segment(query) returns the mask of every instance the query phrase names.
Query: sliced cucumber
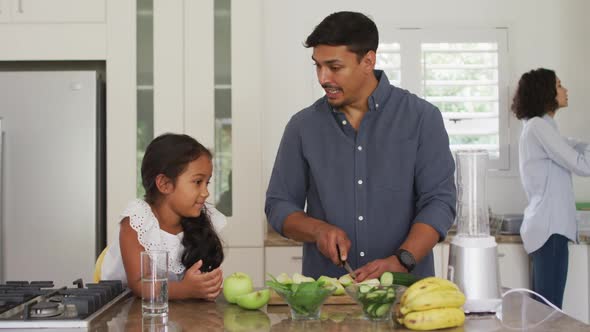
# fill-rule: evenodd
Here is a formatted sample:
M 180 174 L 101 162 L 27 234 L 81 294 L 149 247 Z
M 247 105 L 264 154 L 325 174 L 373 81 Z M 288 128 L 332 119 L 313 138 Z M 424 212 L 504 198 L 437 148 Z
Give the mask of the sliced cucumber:
M 391 305 L 389 304 L 382 304 L 374 310 L 374 315 L 375 317 L 379 317 L 383 316 L 391 309 Z
M 385 272 L 381 275 L 380 280 L 380 284 L 383 286 L 388 286 L 392 285 L 394 281 L 394 277 L 393 273 L 389 272 Z
M 359 288 L 359 292 L 362 293 L 366 293 L 370 292 L 373 287 L 369 285 L 360 285 Z

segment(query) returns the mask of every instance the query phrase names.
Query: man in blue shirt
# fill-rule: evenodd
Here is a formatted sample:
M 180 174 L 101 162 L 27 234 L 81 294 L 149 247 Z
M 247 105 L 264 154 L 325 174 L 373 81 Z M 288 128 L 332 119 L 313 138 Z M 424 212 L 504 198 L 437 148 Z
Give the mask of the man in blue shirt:
M 405 90 L 392 86 L 384 73 L 375 69 L 378 32 L 375 23 L 363 14 L 352 12 L 337 12 L 326 17 L 307 38 L 305 47 L 312 47 L 318 79 L 326 94 L 312 105 L 294 115 L 286 126 L 276 158 L 266 197 L 265 212 L 272 227 L 282 235 L 303 242 L 303 274 L 316 278 L 321 275 L 340 276 L 346 272 L 338 265 L 345 259 L 356 269 L 357 281 L 378 277 L 385 271 L 409 271 L 421 276 L 434 275 L 432 248 L 445 237 L 455 217 L 456 190 L 454 183 L 454 164 L 441 114 L 437 108 Z

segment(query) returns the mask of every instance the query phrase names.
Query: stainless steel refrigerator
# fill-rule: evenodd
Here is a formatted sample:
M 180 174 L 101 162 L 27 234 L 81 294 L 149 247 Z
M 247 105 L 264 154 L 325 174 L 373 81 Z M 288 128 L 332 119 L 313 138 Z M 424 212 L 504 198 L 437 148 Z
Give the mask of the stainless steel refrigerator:
M 0 282 L 15 280 L 50 280 L 55 282 L 56 286 L 69 285 L 77 278 L 82 278 L 87 282 L 91 282 L 96 256 L 105 244 L 106 223 L 105 218 L 105 120 L 103 84 L 99 74 L 95 71 L 1 71 L 0 76 L 0 126 L 1 130 L 0 177 Z

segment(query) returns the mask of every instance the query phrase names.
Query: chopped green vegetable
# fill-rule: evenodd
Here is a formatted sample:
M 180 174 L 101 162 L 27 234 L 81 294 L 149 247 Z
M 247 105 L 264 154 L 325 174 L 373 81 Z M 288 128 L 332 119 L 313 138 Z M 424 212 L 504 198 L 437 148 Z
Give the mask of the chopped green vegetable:
M 276 278 L 269 274 L 269 275 L 272 280 L 267 280 L 266 285 L 282 296 L 295 312 L 301 315 L 311 315 L 317 312 L 326 298 L 332 294 L 336 288 L 335 286 L 324 281 L 304 281 L 300 283 L 284 284 L 278 282 Z
M 392 273 L 390 272 L 385 272 L 381 275 L 380 280 L 380 284 L 383 286 L 388 286 L 392 285 L 394 281 L 394 277 Z

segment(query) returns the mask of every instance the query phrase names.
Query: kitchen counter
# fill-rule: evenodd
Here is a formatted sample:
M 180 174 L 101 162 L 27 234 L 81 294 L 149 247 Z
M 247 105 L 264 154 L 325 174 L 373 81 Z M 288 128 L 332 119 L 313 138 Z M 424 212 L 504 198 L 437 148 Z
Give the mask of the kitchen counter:
M 89 330 L 94 331 L 239 331 L 303 331 L 307 332 L 320 331 L 410 331 L 392 322 L 384 323 L 373 323 L 361 318 L 361 311 L 359 305 L 323 305 L 321 320 L 315 321 L 291 321 L 288 306 L 267 306 L 260 310 L 252 311 L 244 310 L 234 305 L 227 304 L 221 295 L 216 302 L 209 302 L 193 300 L 187 301 L 171 301 L 169 305 L 170 310 L 167 323 L 159 319 L 143 318 L 141 314 L 141 300 L 137 298 L 129 298 L 110 309 L 93 322 Z M 589 326 L 566 315 L 554 311 L 550 308 L 531 299 L 517 294 L 504 299 L 504 322 L 500 321 L 495 315 L 468 316 L 464 326 L 442 331 L 513 331 L 517 326 L 526 327 L 533 331 L 589 331 Z M 526 318 L 528 326 L 518 325 L 522 316 Z

